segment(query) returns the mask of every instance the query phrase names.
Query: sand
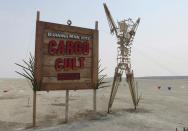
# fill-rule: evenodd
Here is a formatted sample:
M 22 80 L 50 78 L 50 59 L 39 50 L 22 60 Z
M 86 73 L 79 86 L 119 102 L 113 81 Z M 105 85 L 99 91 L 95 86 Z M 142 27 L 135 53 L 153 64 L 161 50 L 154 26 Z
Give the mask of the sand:
M 97 90 L 97 111 L 95 114 L 92 110 L 93 94 L 93 90 L 88 90 L 70 91 L 69 112 L 69 122 L 64 124 L 65 110 L 65 91 L 37 92 L 37 126 L 36 131 L 108 131 L 171 131 L 175 131 L 177 127 L 179 131 L 183 131 L 183 127 L 188 127 L 188 79 L 138 79 L 139 91 L 142 95 L 142 97 L 137 110 L 133 110 L 133 106 L 129 90 L 125 81 L 122 82 L 118 91 L 110 114 L 107 113 L 107 108 L 111 87 L 100 89 Z M 28 82 L 23 79 L 0 79 L 0 131 L 23 130 L 32 131 L 31 124 L 32 126 L 32 90 Z M 166 88 L 169 86 L 173 88 L 170 91 Z M 160 91 L 156 86 L 161 86 Z M 113 79 L 106 79 L 111 82 Z

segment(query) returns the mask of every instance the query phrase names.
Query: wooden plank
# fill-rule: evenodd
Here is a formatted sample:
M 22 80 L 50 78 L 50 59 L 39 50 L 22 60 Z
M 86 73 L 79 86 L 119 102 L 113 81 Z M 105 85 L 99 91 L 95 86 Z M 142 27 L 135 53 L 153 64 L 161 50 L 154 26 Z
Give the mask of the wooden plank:
M 93 39 L 87 40 L 81 40 L 71 39 L 57 38 L 52 37 L 48 37 L 46 33 L 43 35 L 44 40 L 43 38 L 43 41 L 44 45 L 48 45 L 50 40 L 55 40 L 58 44 L 59 42 L 59 41 L 63 40 L 64 42 L 64 44 L 66 44 L 66 40 L 70 40 L 74 42 L 77 41 L 84 42 L 88 42 L 90 46 L 91 49 L 92 45 Z M 81 34 L 80 34 L 80 36 L 85 36 Z M 91 35 L 90 37 L 92 37 Z
M 55 54 L 52 56 L 60 56 L 73 57 L 79 57 L 77 56 L 82 57 L 91 57 L 92 55 L 92 51 L 93 51 L 91 47 L 89 50 L 89 54 L 85 55 L 81 54 L 81 55 L 72 54 L 74 55 L 63 54 L 65 55 L 59 54 Z M 43 52 L 44 55 L 49 55 L 50 56 L 48 51 L 48 47 L 44 45 Z
M 53 39 L 54 40 L 55 40 L 58 45 L 60 40 L 64 40 L 64 45 L 66 45 L 66 39 L 54 38 L 49 38 L 48 39 L 47 34 L 44 34 L 43 40 L 44 52 L 42 53 L 47 54 L 48 54 L 48 47 L 49 41 Z M 89 55 L 90 57 L 92 53 L 93 43 L 92 44 L 93 40 L 92 39 L 88 41 L 89 45 L 89 50 L 90 48 Z M 78 41 L 85 42 L 81 40 L 80 40 Z M 72 40 L 75 41 L 77 40 Z M 86 56 L 85 54 L 84 56 Z
M 89 83 L 81 82 L 83 83 L 79 82 L 81 83 L 77 82 L 79 83 L 63 83 L 65 84 L 57 83 L 43 83 L 42 86 L 41 91 L 44 90 L 71 90 L 86 89 L 92 89 L 91 83 L 87 82 Z
M 86 34 L 84 30 L 84 33 L 81 33 L 79 29 L 77 32 L 70 31 L 69 29 L 69 31 L 63 30 L 53 30 L 46 28 L 45 27 L 44 34 L 44 38 L 47 37 L 51 38 L 64 39 L 80 40 L 92 40 L 93 38 L 93 31 L 92 29 L 88 29 L 92 31 L 90 32 L 92 33 Z M 82 36 L 78 38 L 79 37 L 74 37 L 70 35 L 73 35 Z M 68 26 L 68 28 L 71 28 L 72 29 L 76 27 L 72 26 Z M 52 33 L 51 34 L 49 37 L 48 33 Z M 78 27 L 76 28 L 80 28 L 82 27 Z M 66 26 L 68 25 L 63 25 Z
M 94 46 L 93 44 L 93 59 L 92 74 L 92 78 L 93 88 L 96 88 L 97 83 L 98 79 L 98 34 L 99 36 L 98 31 L 98 22 L 96 22 L 95 27 L 94 37 L 93 42 Z
M 82 82 L 91 83 L 91 78 L 86 78 L 88 77 L 84 78 L 80 78 L 80 80 L 57 80 L 57 77 L 43 77 L 42 80 L 43 83 L 62 83 L 60 84 L 69 83 L 77 83 Z
M 59 58 L 63 58 L 61 59 L 66 58 L 71 58 L 66 56 L 64 57 L 63 55 L 62 57 L 58 56 L 53 56 L 43 55 L 43 65 L 46 66 L 54 66 L 55 64 L 56 59 Z M 92 61 L 91 57 L 83 57 L 85 58 L 84 62 L 85 66 L 83 67 L 87 67 L 85 68 L 90 67 L 91 67 L 91 63 L 92 65 L 91 61 Z M 77 59 L 79 58 L 78 56 Z M 77 64 L 79 64 L 78 62 Z
M 80 73 L 80 77 L 83 78 L 81 77 L 86 78 L 91 78 L 91 72 L 90 68 L 86 68 L 77 70 L 72 70 L 66 71 L 60 70 L 62 71 L 56 71 L 54 67 L 55 66 L 45 66 L 44 65 L 43 70 L 42 76 L 45 77 L 53 76 L 56 77 L 57 75 L 57 73 Z

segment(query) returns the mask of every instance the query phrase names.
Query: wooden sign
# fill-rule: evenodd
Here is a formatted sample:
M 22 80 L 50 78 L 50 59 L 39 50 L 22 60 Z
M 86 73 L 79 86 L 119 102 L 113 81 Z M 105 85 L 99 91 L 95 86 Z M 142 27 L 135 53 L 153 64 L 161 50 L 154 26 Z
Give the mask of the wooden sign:
M 35 76 L 40 86 L 40 90 L 68 90 L 89 89 L 95 89 L 96 87 L 98 76 L 98 30 L 84 28 L 52 23 L 40 21 L 37 21 L 36 26 L 36 34 L 35 57 Z

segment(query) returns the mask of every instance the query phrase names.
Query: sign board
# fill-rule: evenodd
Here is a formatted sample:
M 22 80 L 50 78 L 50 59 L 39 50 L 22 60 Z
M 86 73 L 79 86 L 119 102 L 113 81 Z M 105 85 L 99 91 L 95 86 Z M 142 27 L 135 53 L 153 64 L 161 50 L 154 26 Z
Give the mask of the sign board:
M 98 29 L 90 29 L 65 25 L 46 22 L 41 21 L 37 21 L 36 26 L 36 34 L 35 57 L 35 76 L 40 86 L 40 90 L 67 90 L 90 89 L 95 89 L 96 87 L 98 76 Z

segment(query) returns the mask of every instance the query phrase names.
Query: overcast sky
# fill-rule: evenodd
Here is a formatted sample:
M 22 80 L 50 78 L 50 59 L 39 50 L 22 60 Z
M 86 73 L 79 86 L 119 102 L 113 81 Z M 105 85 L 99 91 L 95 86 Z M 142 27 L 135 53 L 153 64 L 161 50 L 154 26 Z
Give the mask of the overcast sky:
M 102 66 L 106 68 L 106 72 L 109 76 L 113 76 L 116 64 L 117 46 L 115 36 L 110 35 L 109 27 L 103 7 L 103 3 L 106 2 L 109 9 L 115 21 L 131 18 L 134 20 L 141 16 L 141 21 L 134 40 L 132 48 L 132 67 L 136 76 L 162 76 L 166 75 L 170 76 L 177 75 L 188 75 L 188 1 L 186 0 L 110 0 L 106 1 L 102 0 L 44 0 L 46 1 L 38 0 L 1 0 L 0 9 L 0 78 L 9 77 L 19 77 L 14 71 L 19 69 L 14 63 L 21 63 L 21 60 L 28 58 L 29 51 L 34 52 L 35 38 L 35 22 L 37 9 L 41 12 L 40 20 L 45 21 L 65 24 L 69 18 L 72 22 L 72 25 L 90 28 L 94 28 L 96 19 L 99 23 L 99 44 L 100 49 L 99 54 L 102 61 Z

